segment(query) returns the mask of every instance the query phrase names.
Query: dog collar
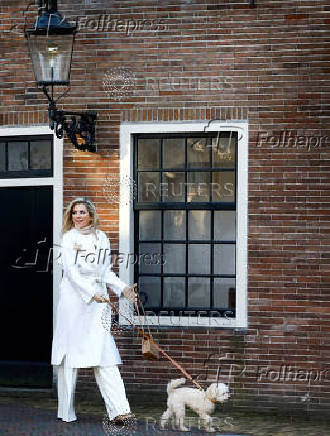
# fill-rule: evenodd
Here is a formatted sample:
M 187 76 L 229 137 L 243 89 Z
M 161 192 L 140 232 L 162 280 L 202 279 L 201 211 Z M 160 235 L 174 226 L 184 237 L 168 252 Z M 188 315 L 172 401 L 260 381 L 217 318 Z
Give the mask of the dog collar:
M 208 396 L 206 392 L 205 395 L 205 397 L 210 401 L 213 403 L 216 403 L 217 401 L 216 397 L 211 398 L 211 397 Z

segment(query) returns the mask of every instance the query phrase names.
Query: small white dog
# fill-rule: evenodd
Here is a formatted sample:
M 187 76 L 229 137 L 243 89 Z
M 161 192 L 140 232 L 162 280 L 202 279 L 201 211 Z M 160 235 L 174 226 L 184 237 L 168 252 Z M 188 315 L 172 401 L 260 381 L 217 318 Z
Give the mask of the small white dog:
M 176 426 L 182 431 L 187 431 L 189 430 L 184 424 L 186 406 L 192 409 L 204 421 L 207 431 L 215 431 L 211 424 L 212 424 L 212 417 L 209 415 L 214 412 L 216 402 L 225 402 L 230 396 L 228 386 L 223 383 L 213 383 L 208 387 L 206 391 L 202 391 L 195 388 L 191 388 L 187 387 L 179 388 L 178 387 L 186 382 L 185 378 L 171 380 L 167 386 L 168 399 L 167 402 L 167 410 L 162 414 L 160 425 L 163 430 L 170 418 L 175 417 Z

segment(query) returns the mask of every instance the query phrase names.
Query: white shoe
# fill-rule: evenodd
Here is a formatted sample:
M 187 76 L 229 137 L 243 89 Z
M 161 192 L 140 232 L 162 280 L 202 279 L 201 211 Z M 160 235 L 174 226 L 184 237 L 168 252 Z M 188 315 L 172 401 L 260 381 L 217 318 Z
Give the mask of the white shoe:
M 77 420 L 77 418 L 75 417 L 63 419 L 65 418 L 59 416 L 56 418 L 61 419 L 62 419 L 63 422 L 73 422 Z

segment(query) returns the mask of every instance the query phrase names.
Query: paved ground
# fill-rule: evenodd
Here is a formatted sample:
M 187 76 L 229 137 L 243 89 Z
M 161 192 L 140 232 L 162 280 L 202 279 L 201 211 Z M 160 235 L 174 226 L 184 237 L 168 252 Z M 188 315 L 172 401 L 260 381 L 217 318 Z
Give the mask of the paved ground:
M 45 398 L 39 399 L 0 397 L 0 436 L 7 436 L 151 436 L 172 436 L 188 434 L 195 436 L 209 434 L 226 436 L 330 436 L 330 423 L 311 418 L 307 419 L 259 414 L 228 413 L 221 409 L 217 408 L 214 419 L 214 425 L 218 430 L 212 434 L 198 428 L 196 418 L 191 417 L 191 422 L 185 423 L 191 428 L 189 433 L 180 432 L 172 427 L 162 431 L 159 427 L 159 419 L 164 407 L 157 407 L 153 404 L 147 404 L 140 401 L 135 404 L 131 402 L 131 406 L 139 421 L 135 428 L 109 428 L 103 424 L 105 410 L 103 405 L 98 404 L 91 406 L 88 402 L 79 401 L 76 408 L 78 421 L 66 423 L 56 419 L 56 398 Z

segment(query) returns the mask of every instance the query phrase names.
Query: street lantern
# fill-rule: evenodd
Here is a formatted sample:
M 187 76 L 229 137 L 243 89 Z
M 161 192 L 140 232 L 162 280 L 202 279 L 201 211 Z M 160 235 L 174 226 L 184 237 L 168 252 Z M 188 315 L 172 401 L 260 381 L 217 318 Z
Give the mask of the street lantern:
M 76 26 L 69 24 L 58 12 L 51 9 L 43 12 L 37 19 L 33 29 L 27 29 L 25 32 L 28 42 L 29 51 L 33 66 L 35 78 L 38 85 L 52 86 L 61 85 L 69 85 L 70 81 L 71 62 L 72 58 L 73 45 L 76 32 Z
M 28 42 L 29 54 L 32 61 L 34 74 L 37 85 L 42 86 L 42 89 L 49 102 L 49 107 L 48 109 L 51 129 L 55 129 L 56 136 L 62 139 L 64 130 L 77 149 L 96 152 L 95 137 L 95 121 L 97 116 L 95 111 L 87 111 L 83 113 L 61 111 L 56 108 L 56 101 L 54 101 L 54 86 L 69 86 L 74 39 L 77 30 L 75 25 L 68 23 L 57 10 L 57 0 L 39 0 L 39 13 L 33 28 L 29 29 L 25 29 L 25 36 Z M 48 91 L 51 86 L 51 93 Z

